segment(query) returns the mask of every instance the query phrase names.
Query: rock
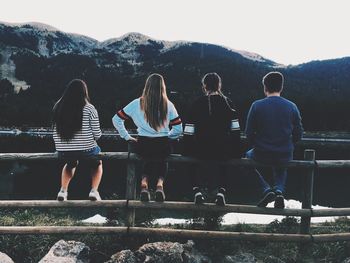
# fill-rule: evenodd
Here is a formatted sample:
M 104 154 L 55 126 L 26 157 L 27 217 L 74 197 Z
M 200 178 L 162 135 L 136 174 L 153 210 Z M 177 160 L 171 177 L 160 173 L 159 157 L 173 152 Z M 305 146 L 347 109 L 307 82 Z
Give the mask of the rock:
M 257 260 L 254 255 L 253 255 L 249 253 L 239 253 L 233 256 L 225 256 L 222 262 L 223 263 L 253 263 L 257 262 Z
M 284 263 L 286 262 L 277 257 L 271 255 L 266 257 L 265 256 L 264 263 Z
M 208 257 L 203 255 L 198 251 L 194 248 L 194 242 L 191 240 L 190 240 L 185 244 L 183 244 L 184 251 L 183 256 L 183 262 L 190 263 L 210 263 L 212 262 Z
M 177 242 L 158 242 L 146 244 L 140 247 L 137 251 L 133 252 L 129 250 L 124 250 L 117 253 L 112 256 L 110 260 L 105 263 L 166 263 L 211 263 L 211 260 L 207 257 L 203 255 L 194 248 L 194 242 L 189 240 L 186 244 L 182 244 Z
M 0 252 L 0 263 L 14 263 L 14 261 L 8 256 L 4 253 Z
M 134 254 L 131 250 L 123 250 L 113 255 L 110 260 L 105 263 L 137 263 L 137 260 Z
M 176 243 L 170 242 L 156 242 L 152 243 L 146 244 L 140 247 L 135 253 L 136 256 L 140 262 L 149 263 L 147 262 L 158 263 L 168 262 L 175 263 L 183 263 L 182 255 L 184 251 L 183 245 L 179 243 L 175 242 Z
M 54 244 L 54 245 L 46 255 L 39 263 L 52 263 L 56 262 L 63 263 L 90 263 L 89 256 L 90 248 L 83 243 L 74 241 L 67 241 L 61 240 Z

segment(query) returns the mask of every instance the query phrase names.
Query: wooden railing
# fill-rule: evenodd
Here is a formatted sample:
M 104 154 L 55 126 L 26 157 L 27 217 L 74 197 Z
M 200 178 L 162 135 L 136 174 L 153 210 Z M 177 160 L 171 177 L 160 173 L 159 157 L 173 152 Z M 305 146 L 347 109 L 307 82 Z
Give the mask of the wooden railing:
M 350 160 L 315 160 L 315 150 L 304 150 L 304 160 L 294 160 L 282 166 L 292 169 L 301 167 L 305 172 L 302 185 L 302 209 L 289 209 L 261 208 L 257 206 L 229 204 L 223 207 L 212 204 L 197 205 L 187 202 L 141 202 L 136 200 L 136 163 L 141 160 L 136 154 L 124 152 L 109 152 L 101 153 L 97 158 L 104 160 L 123 160 L 127 162 L 126 200 L 105 200 L 96 202 L 86 201 L 67 201 L 63 202 L 43 200 L 10 201 L 6 200 L 0 201 L 0 208 L 20 208 L 97 207 L 120 208 L 126 209 L 126 227 L 120 227 L 62 226 L 6 226 L 0 227 L 0 234 L 84 234 L 88 233 L 99 234 L 144 235 L 160 238 L 165 235 L 177 238 L 206 239 L 210 238 L 215 239 L 247 240 L 252 241 L 295 242 L 305 243 L 312 242 L 329 242 L 350 240 L 350 233 L 322 234 L 314 235 L 310 233 L 310 223 L 312 217 L 341 216 L 350 216 L 350 208 L 312 209 L 314 173 L 315 169 L 330 168 L 350 168 Z M 299 234 L 281 234 L 234 232 L 155 228 L 134 227 L 136 209 L 160 209 L 181 210 L 226 213 L 230 212 L 241 213 L 264 214 L 301 217 L 301 221 Z M 53 153 L 0 153 L 0 162 L 22 161 L 31 162 L 57 160 L 57 154 Z M 251 168 L 266 165 L 247 159 L 234 159 L 229 161 L 215 162 L 227 165 Z M 193 158 L 173 154 L 166 159 L 171 163 L 200 163 L 204 161 Z

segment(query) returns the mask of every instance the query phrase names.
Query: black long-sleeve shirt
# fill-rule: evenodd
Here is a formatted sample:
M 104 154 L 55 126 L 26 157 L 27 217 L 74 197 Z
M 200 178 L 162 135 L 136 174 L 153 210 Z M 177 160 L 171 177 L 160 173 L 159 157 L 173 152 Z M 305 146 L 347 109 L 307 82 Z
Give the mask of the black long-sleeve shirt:
M 233 109 L 230 100 L 220 95 L 211 95 L 209 96 L 203 96 L 197 99 L 192 105 L 188 114 L 188 119 L 185 125 L 184 134 L 184 150 L 185 154 L 207 159 L 237 158 L 241 157 L 242 149 L 241 151 L 240 128 L 237 112 Z

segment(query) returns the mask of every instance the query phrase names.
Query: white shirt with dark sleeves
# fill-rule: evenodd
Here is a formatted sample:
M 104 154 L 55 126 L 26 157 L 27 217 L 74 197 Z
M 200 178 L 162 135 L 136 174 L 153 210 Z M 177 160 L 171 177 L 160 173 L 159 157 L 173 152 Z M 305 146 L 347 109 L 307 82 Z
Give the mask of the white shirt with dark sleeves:
M 83 110 L 82 123 L 82 129 L 75 134 L 73 138 L 67 141 L 62 139 L 58 133 L 55 126 L 54 130 L 53 137 L 57 151 L 77 151 L 88 150 L 93 148 L 97 146 L 96 140 L 100 138 L 102 134 L 100 127 L 99 119 L 97 111 L 93 105 L 88 103 L 84 106 Z
M 125 127 L 124 122 L 125 120 L 132 119 L 137 127 L 137 131 L 139 136 L 152 137 L 168 137 L 172 139 L 178 138 L 182 133 L 182 123 L 180 118 L 177 112 L 175 107 L 172 102 L 168 101 L 168 110 L 166 122 L 164 126 L 158 131 L 157 131 L 151 127 L 145 118 L 144 113 L 141 109 L 140 98 L 138 98 L 129 103 L 126 107 L 118 111 L 112 119 L 113 124 L 118 131 L 121 137 L 126 140 L 129 140 L 131 137 Z

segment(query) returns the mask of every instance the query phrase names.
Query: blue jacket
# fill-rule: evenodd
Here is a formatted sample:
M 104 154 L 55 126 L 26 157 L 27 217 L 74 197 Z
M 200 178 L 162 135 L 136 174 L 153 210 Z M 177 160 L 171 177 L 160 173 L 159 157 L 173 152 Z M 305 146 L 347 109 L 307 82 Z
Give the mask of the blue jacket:
M 261 156 L 268 155 L 275 159 L 288 160 L 293 159 L 294 144 L 302 138 L 303 128 L 302 126 L 300 113 L 296 105 L 292 102 L 284 98 L 277 96 L 272 96 L 256 101 L 251 105 L 248 115 L 245 132 L 249 142 L 254 148 L 255 153 Z

